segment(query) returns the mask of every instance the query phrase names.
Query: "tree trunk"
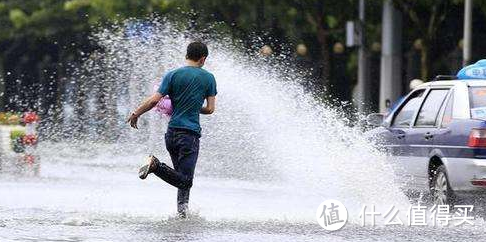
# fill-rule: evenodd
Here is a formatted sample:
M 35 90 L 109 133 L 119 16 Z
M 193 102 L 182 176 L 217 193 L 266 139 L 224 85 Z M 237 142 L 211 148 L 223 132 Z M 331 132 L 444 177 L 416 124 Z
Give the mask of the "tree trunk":
M 317 36 L 317 40 L 321 48 L 320 54 L 321 60 L 321 64 L 320 83 L 322 87 L 326 87 L 329 81 L 330 65 L 330 58 L 327 39 L 328 34 L 324 24 L 323 17 L 324 14 L 321 12 L 317 13 L 313 16 L 308 15 L 307 18 L 308 22 L 315 26 Z
M 5 97 L 5 84 L 6 80 L 4 78 L 3 73 L 4 75 L 3 65 L 3 61 L 0 57 L 0 112 L 6 111 L 5 110 L 5 105 L 4 101 Z
M 258 33 L 260 34 L 264 28 L 265 20 L 264 4 L 264 0 L 260 0 L 256 6 L 256 24 Z
M 64 115 L 64 106 L 63 108 L 65 87 L 67 80 L 68 79 L 64 77 L 68 75 L 64 66 L 66 65 L 57 65 L 57 72 L 58 74 L 56 78 L 57 86 L 56 84 L 55 99 L 55 105 L 53 111 L 53 120 L 55 124 L 54 127 L 55 131 L 51 131 L 51 136 L 52 134 L 54 139 L 59 139 L 61 134 L 63 133 Z M 67 59 L 67 53 L 59 49 L 59 60 L 64 62 L 64 64 L 68 63 L 63 61 Z
M 319 43 L 321 47 L 321 51 L 320 52 L 322 61 L 321 78 L 321 82 L 324 87 L 328 84 L 329 80 L 330 64 L 330 59 L 328 46 L 327 37 L 327 31 L 321 26 L 323 25 L 319 25 L 317 33 L 317 38 Z
M 421 65 L 421 69 L 420 67 L 421 73 L 420 72 L 422 81 L 427 81 L 429 77 L 429 60 L 428 62 L 429 56 L 428 58 L 429 50 L 429 45 L 424 40 L 423 43 L 421 50 L 421 59 L 420 57 Z
M 72 122 L 74 137 L 77 138 L 81 138 L 86 132 L 85 126 L 87 125 L 87 109 L 88 111 L 87 102 L 87 96 L 85 83 L 86 79 L 82 78 L 78 78 L 76 82 L 75 98 L 74 107 L 74 117 Z

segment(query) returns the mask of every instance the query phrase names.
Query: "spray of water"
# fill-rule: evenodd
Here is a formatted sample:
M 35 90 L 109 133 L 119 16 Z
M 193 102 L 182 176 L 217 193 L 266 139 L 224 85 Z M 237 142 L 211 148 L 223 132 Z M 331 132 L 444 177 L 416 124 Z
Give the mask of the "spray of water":
M 343 120 L 341 113 L 318 100 L 302 86 L 302 76 L 293 70 L 291 60 L 280 56 L 277 62 L 269 61 L 251 53 L 232 39 L 217 33 L 205 35 L 195 35 L 164 20 L 153 19 L 146 22 L 143 32 L 134 35 L 129 31 L 132 21 L 100 30 L 94 37 L 101 50 L 87 58 L 85 65 L 74 73 L 73 84 L 66 93 L 73 93 L 64 107 L 64 129 L 77 129 L 81 134 L 70 141 L 85 141 L 77 150 L 71 145 L 65 148 L 61 160 L 65 162 L 74 161 L 70 157 L 77 157 L 76 162 L 107 164 L 114 166 L 134 166 L 139 163 L 122 158 L 128 154 L 140 157 L 152 153 L 167 160 L 162 137 L 168 120 L 151 113 L 143 117 L 140 131 L 130 130 L 123 120 L 146 95 L 153 91 L 153 84 L 160 81 L 164 72 L 183 65 L 186 45 L 194 39 L 203 39 L 209 45 L 210 53 L 205 68 L 215 75 L 218 85 L 217 108 L 215 115 L 201 117 L 203 135 L 196 177 L 203 177 L 219 180 L 222 185 L 226 181 L 244 181 L 263 186 L 277 186 L 286 191 L 287 201 L 280 201 L 282 205 L 291 200 L 302 210 L 290 204 L 286 212 L 305 213 L 313 219 L 315 209 L 320 202 L 328 198 L 342 200 L 355 215 L 362 204 L 406 206 L 406 200 L 393 181 L 393 173 L 384 156 L 372 147 L 359 128 L 348 126 L 349 120 Z M 45 156 L 53 157 L 53 144 L 46 141 L 41 149 Z M 75 112 L 80 109 L 86 110 L 81 119 Z M 94 158 L 102 152 L 103 158 Z M 278 202 L 270 199 L 263 202 Z M 284 213 L 284 218 L 293 217 Z M 54 152 L 59 155 L 59 148 Z

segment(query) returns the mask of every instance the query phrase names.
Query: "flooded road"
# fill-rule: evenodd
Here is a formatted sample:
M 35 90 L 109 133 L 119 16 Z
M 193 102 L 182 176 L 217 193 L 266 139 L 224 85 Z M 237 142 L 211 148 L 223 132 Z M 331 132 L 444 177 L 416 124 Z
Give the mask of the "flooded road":
M 361 227 L 359 221 L 360 208 L 366 204 L 385 209 L 392 205 L 404 211 L 411 204 L 401 191 L 385 155 L 376 150 L 364 136 L 360 128 L 351 124 L 342 111 L 329 106 L 303 87 L 304 80 L 287 65 L 270 63 L 257 57 L 248 56 L 249 51 L 228 44 L 232 41 L 207 40 L 211 53 L 205 67 L 214 74 L 218 84 L 217 110 L 214 115 L 201 117 L 203 132 L 194 183 L 191 193 L 189 219 L 181 220 L 176 218 L 176 190 L 152 175 L 143 181 L 138 178 L 137 169 L 147 155 L 153 154 L 169 164 L 162 137 L 168 121 L 151 112 L 141 118 L 138 131 L 132 130 L 125 123 L 126 117 L 146 95 L 152 92 L 154 82 L 158 82 L 165 71 L 180 66 L 183 61 L 183 51 L 191 38 L 190 34 L 171 27 L 169 23 L 156 22 L 152 30 L 153 38 L 140 40 L 126 37 L 123 27 L 103 30 L 93 38 L 105 52 L 87 61 L 86 67 L 79 70 L 80 76 L 73 76 L 73 84 L 79 81 L 87 96 L 77 100 L 72 94 L 77 85 L 67 88 L 62 122 L 48 129 L 58 141 L 52 144 L 48 138 L 40 141 L 38 149 L 41 160 L 40 176 L 26 176 L 5 170 L 0 173 L 0 241 L 280 241 L 486 241 L 485 224 L 482 219 L 475 220 L 473 225 L 447 228 L 395 226 Z M 320 227 L 316 220 L 317 206 L 327 199 L 337 199 L 347 207 L 349 215 L 348 224 L 339 231 L 329 232 Z M 97 99 L 101 96 L 113 97 L 110 113 L 97 113 Z M 74 114 L 76 105 L 84 105 L 87 118 L 79 121 Z M 107 88 L 97 88 L 100 79 Z
M 322 199 L 304 191 L 292 191 L 287 187 L 267 183 L 198 176 L 191 196 L 191 216 L 185 220 L 176 218 L 176 190 L 152 175 L 144 181 L 138 179 L 136 171 L 139 156 L 119 158 L 117 162 L 124 165 L 113 166 L 111 162 L 101 162 L 97 164 L 89 160 L 77 160 L 75 165 L 58 157 L 51 161 L 44 159 L 39 177 L 20 177 L 4 172 L 0 181 L 0 241 L 254 241 L 459 241 L 486 241 L 484 223 L 482 219 L 476 219 L 474 225 L 446 228 L 397 226 L 361 227 L 358 223 L 350 222 L 340 231 L 328 232 L 321 228 L 314 219 L 315 210 Z M 349 214 L 355 218 L 358 214 Z

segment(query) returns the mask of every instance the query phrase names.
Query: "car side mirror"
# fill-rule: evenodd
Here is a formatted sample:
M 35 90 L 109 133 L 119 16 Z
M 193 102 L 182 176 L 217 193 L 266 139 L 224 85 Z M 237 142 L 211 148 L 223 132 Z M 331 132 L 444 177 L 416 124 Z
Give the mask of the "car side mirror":
M 368 125 L 372 126 L 377 127 L 382 125 L 385 117 L 385 115 L 380 113 L 371 113 L 373 114 L 369 114 L 366 118 L 366 121 Z

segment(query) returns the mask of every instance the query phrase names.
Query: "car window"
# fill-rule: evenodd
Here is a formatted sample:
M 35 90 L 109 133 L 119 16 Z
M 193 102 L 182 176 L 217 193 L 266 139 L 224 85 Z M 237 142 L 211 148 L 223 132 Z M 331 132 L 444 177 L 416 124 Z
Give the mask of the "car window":
M 486 119 L 486 87 L 470 87 L 469 89 L 470 103 L 471 111 L 471 115 L 473 119 Z
M 432 89 L 427 96 L 419 112 L 415 126 L 420 126 L 433 127 L 437 125 L 437 117 L 449 90 L 450 89 Z
M 452 92 L 449 99 L 448 100 L 445 109 L 444 114 L 442 118 L 442 122 L 441 126 L 444 127 L 448 127 L 452 120 L 453 114 L 453 109 L 454 93 Z
M 399 110 L 398 112 L 394 118 L 392 125 L 392 126 L 399 127 L 409 127 L 413 119 L 413 117 L 415 113 L 420 106 L 422 98 L 421 98 L 424 93 L 425 89 L 421 89 L 416 91 L 410 95 L 410 96 L 400 108 L 399 106 Z

